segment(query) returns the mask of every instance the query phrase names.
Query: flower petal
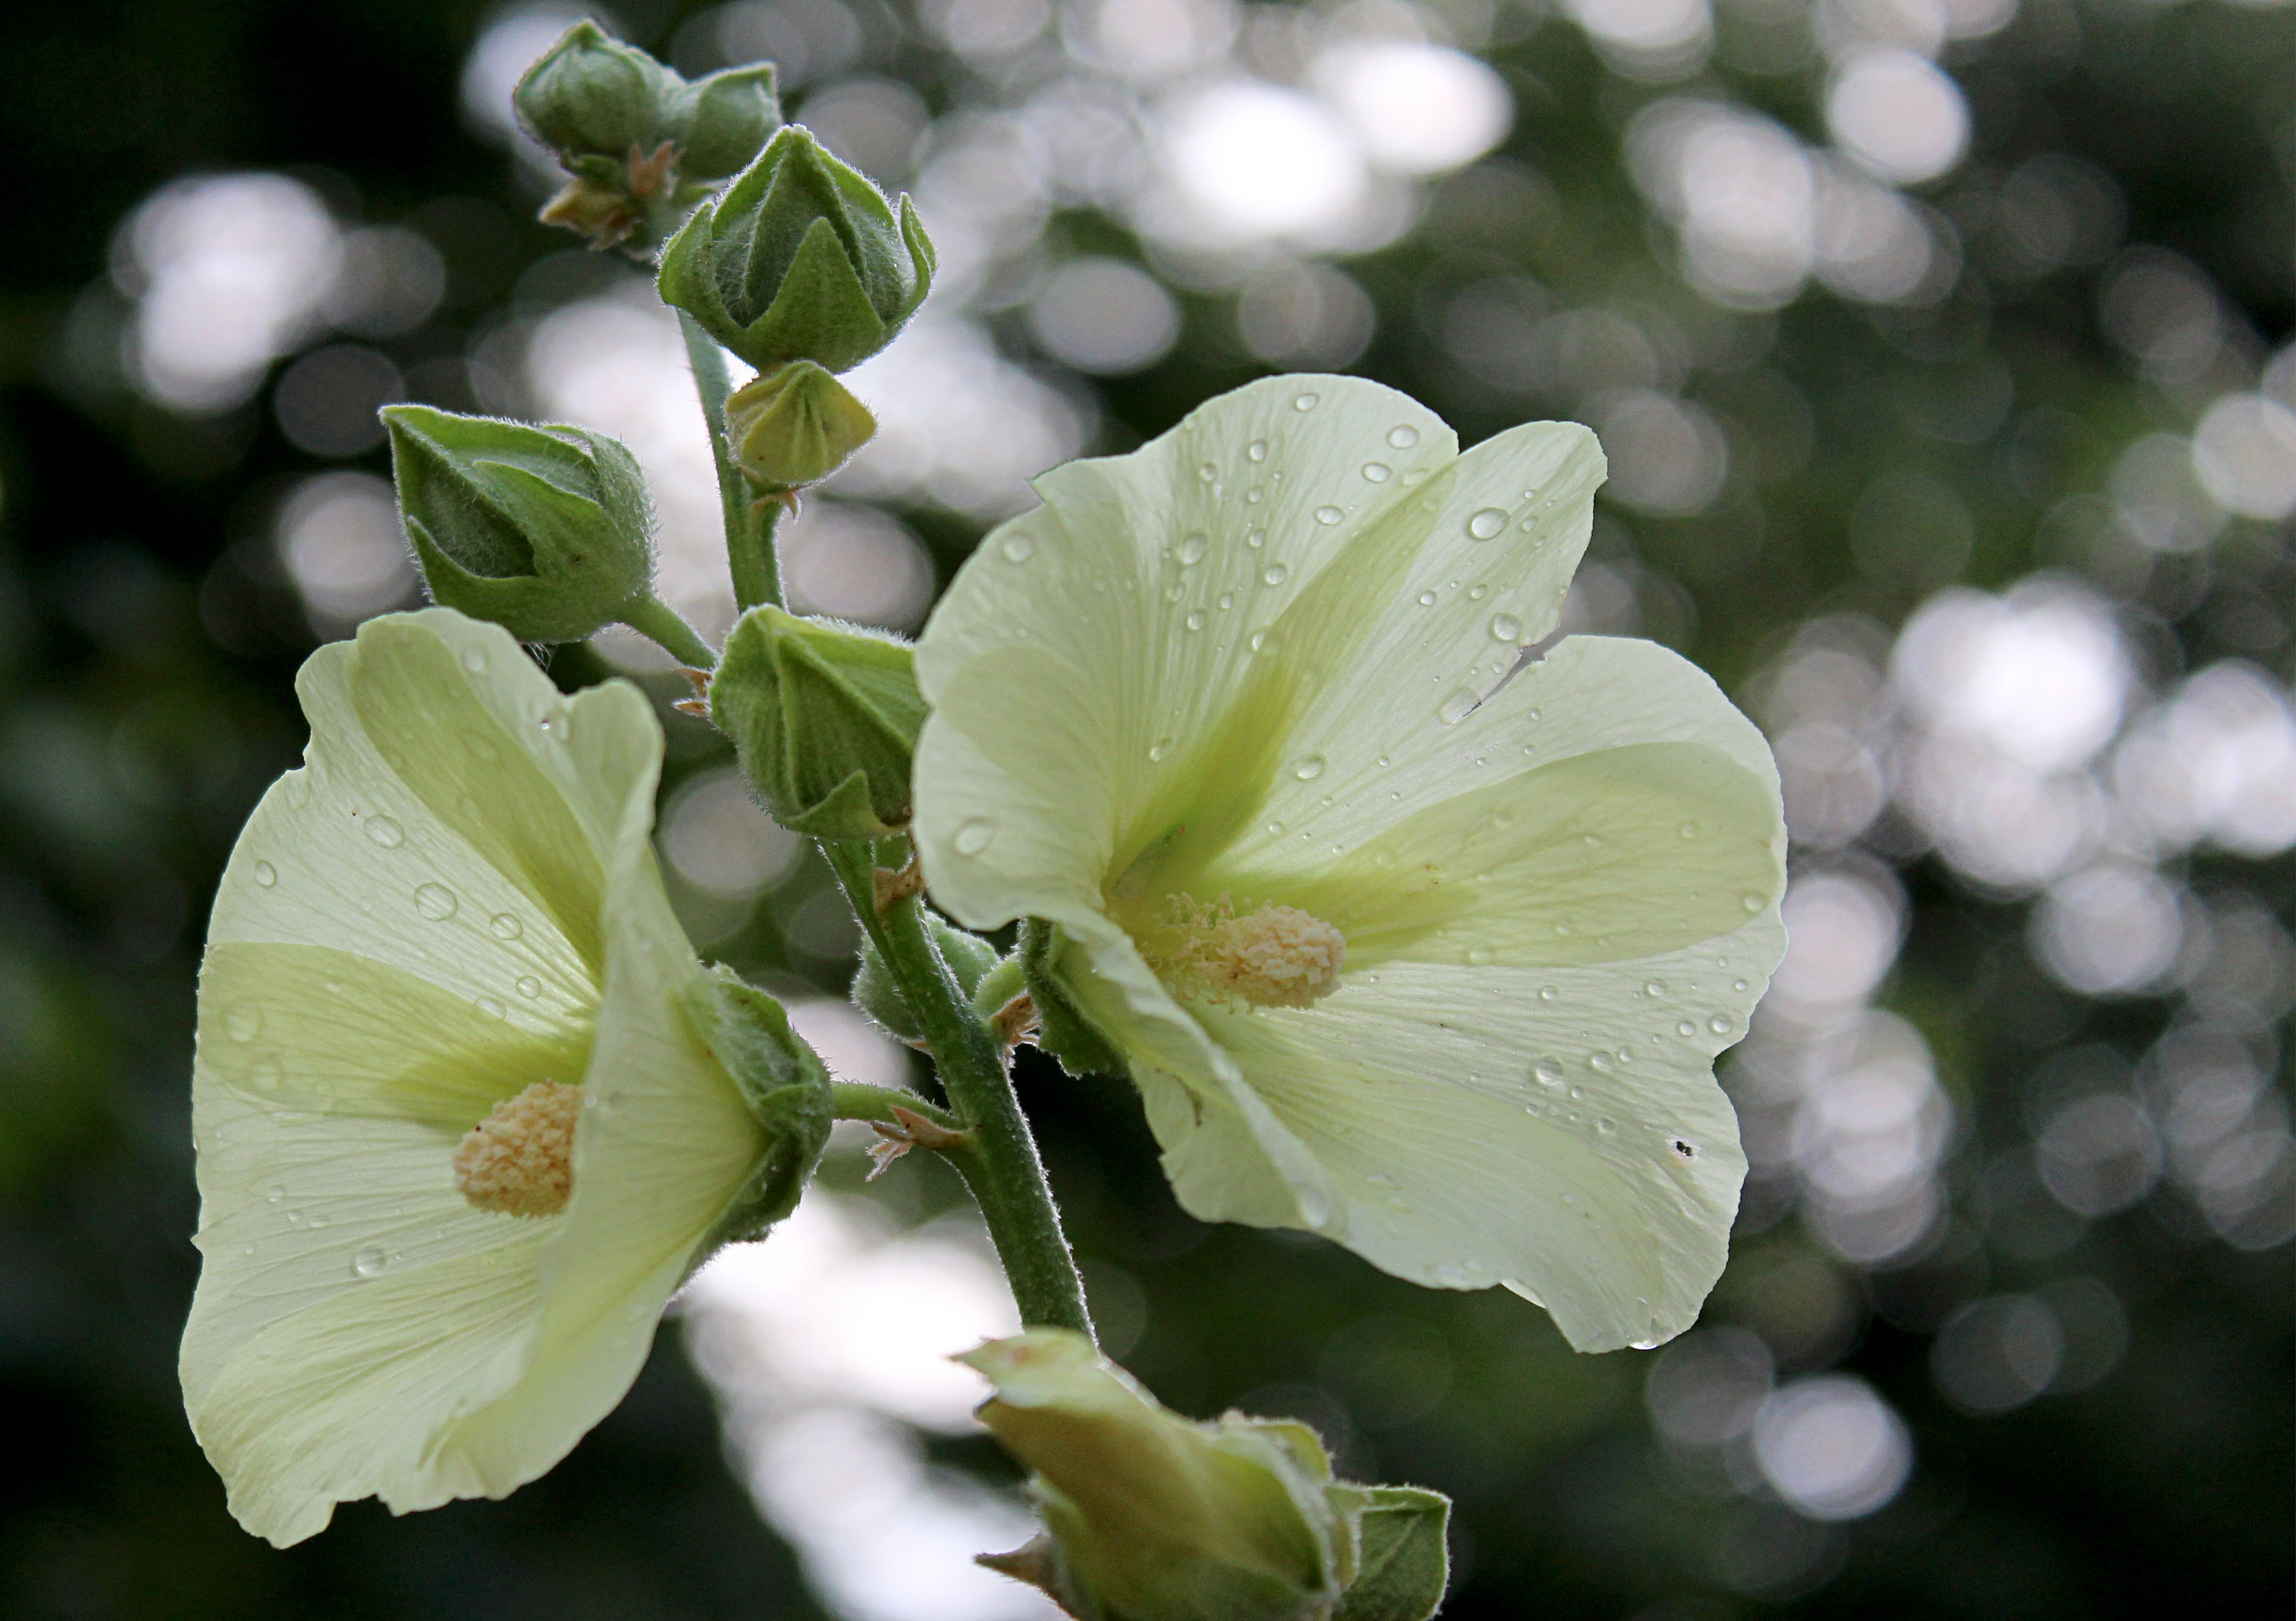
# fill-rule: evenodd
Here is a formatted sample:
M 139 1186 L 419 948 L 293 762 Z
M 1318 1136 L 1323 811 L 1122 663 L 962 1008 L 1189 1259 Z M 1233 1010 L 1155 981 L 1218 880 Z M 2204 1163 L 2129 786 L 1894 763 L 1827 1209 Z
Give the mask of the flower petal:
M 1710 1075 L 1713 1053 L 1738 1037 L 1784 943 L 1774 913 L 1722 939 L 1630 963 L 1527 970 L 1404 963 L 1353 981 L 1314 1010 L 1244 1014 L 1209 1011 L 1204 1022 L 1282 1129 L 1316 1167 L 1310 1202 L 1333 1200 L 1326 1232 L 1384 1270 L 1416 1282 L 1461 1289 L 1504 1282 L 1546 1307 L 1578 1350 L 1659 1343 L 1688 1327 L 1721 1269 L 1745 1166 L 1730 1104 Z M 1185 1114 L 1152 1107 L 1150 1113 L 1182 1205 L 1201 1216 L 1314 1226 L 1242 1212 L 1280 1205 L 1281 1192 L 1246 1183 L 1252 1173 L 1218 1120 L 1221 1150 L 1205 1153 Z
M 1403 395 L 1357 378 L 1298 377 L 1265 380 L 1208 402 L 1171 431 L 1132 455 L 1067 464 L 1037 482 L 1046 505 L 999 528 L 966 564 L 926 627 L 916 655 L 919 683 L 935 711 L 921 741 L 919 834 L 934 894 L 966 922 L 1008 919 L 1026 910 L 1025 879 L 1056 848 L 1063 864 L 1155 837 L 1160 806 L 1193 802 L 1208 775 L 1243 784 L 1247 809 L 1276 762 L 1237 760 L 1232 735 L 1214 735 L 1268 665 L 1255 659 L 1254 639 L 1304 598 L 1332 598 L 1331 565 L 1369 533 L 1390 537 L 1373 549 L 1407 562 L 1413 546 L 1398 527 L 1417 487 L 1454 460 L 1456 440 L 1441 421 Z M 1067 796 L 1086 778 L 1098 785 L 1067 806 L 1070 825 L 1051 847 L 1036 841 L 1054 829 L 1004 825 L 1013 809 Z M 1018 739 L 1062 736 L 1074 762 L 1063 775 L 1046 774 L 1041 749 L 1013 766 L 1002 764 Z M 1276 693 L 1275 726 L 1258 728 L 1272 750 L 1292 710 Z M 973 754 L 964 757 L 935 734 L 950 729 L 972 740 Z M 987 822 L 996 841 L 982 847 L 959 833 Z

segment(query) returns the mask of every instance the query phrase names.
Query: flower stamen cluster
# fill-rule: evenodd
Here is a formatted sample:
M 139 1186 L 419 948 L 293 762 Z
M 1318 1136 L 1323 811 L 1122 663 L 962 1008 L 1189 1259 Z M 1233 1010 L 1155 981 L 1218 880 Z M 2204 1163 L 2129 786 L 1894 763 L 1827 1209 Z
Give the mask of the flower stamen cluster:
M 455 1187 L 477 1209 L 520 1216 L 545 1216 L 562 1212 L 570 1199 L 574 1139 L 583 1096 L 578 1087 L 545 1079 L 496 1104 L 488 1117 L 463 1138 L 452 1159 Z
M 1226 893 L 1210 905 L 1180 893 L 1168 897 L 1170 914 L 1143 944 L 1144 953 L 1163 979 L 1182 995 L 1253 1008 L 1308 1008 L 1337 988 L 1346 953 L 1346 937 L 1337 927 L 1299 908 L 1269 903 L 1241 914 Z

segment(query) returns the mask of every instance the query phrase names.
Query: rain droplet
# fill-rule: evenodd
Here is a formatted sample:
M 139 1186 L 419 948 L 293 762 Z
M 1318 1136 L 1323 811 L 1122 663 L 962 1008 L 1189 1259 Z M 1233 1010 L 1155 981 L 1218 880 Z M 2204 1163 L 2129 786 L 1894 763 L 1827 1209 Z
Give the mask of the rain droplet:
M 474 1007 L 484 1015 L 497 1019 L 504 1019 L 507 1015 L 507 1005 L 498 999 L 488 995 L 481 995 L 474 1000 Z
M 1467 532 L 1471 539 L 1480 542 L 1492 540 L 1506 528 L 1507 514 L 1498 508 L 1485 508 L 1470 516 L 1466 525 Z
M 1600 1134 L 1607 1135 L 1614 1134 L 1617 1128 L 1615 1122 L 1608 1118 L 1598 1117 L 1595 1122 L 1596 1130 Z
M 1169 755 L 1175 745 L 1175 740 L 1168 736 L 1158 739 L 1148 749 L 1148 756 L 1152 763 L 1162 761 Z
M 1466 954 L 1466 961 L 1471 966 L 1488 966 L 1496 961 L 1496 954 L 1491 947 L 1480 946 L 1470 948 Z
M 1251 442 L 1247 448 L 1247 456 L 1252 463 L 1260 463 L 1265 461 L 1268 453 L 1268 446 L 1267 440 L 1259 439 Z
M 1207 462 L 1201 464 L 1197 471 L 1200 480 L 1207 484 L 1214 482 L 1218 475 L 1216 464 Z
M 1694 823 L 1685 823 L 1678 828 L 1679 836 L 1686 841 L 1697 839 L 1699 833 L 1698 824 Z
M 1523 627 L 1521 619 L 1510 614 L 1500 613 L 1493 616 L 1489 623 L 1489 633 L 1494 640 L 1505 643 L 1519 643 Z
M 1555 1003 L 1560 996 L 1556 987 L 1550 985 L 1540 987 L 1539 996 L 1541 1000 L 1549 1003 Z
M 242 1002 L 232 1005 L 225 1015 L 225 1031 L 231 1041 L 242 1044 L 252 1042 L 261 1033 L 264 1019 L 260 1006 L 251 1002 Z
M 955 831 L 952 839 L 952 846 L 960 856 L 977 856 L 989 846 L 996 835 L 996 826 L 988 819 L 976 817 L 964 822 Z
M 1271 562 L 1262 570 L 1261 577 L 1264 584 L 1270 586 L 1280 585 L 1288 577 L 1288 568 L 1281 562 Z
M 1303 413 L 1313 409 L 1320 403 L 1320 395 L 1310 392 L 1298 395 L 1292 404 L 1295 410 Z
M 404 843 L 404 831 L 398 823 L 387 816 L 376 815 L 367 819 L 365 825 L 367 836 L 376 844 L 385 848 L 397 848 Z
M 1033 554 L 1035 550 L 1033 539 L 1025 534 L 1013 534 L 1005 537 L 1000 544 L 1000 551 L 1007 561 L 1015 563 L 1026 562 Z
M 1408 425 L 1399 425 L 1390 430 L 1387 437 L 1387 443 L 1392 447 L 1401 449 L 1412 447 L 1418 443 L 1421 436 L 1417 429 Z
M 1269 644 L 1271 632 L 1263 629 L 1253 633 L 1248 641 L 1248 650 L 1253 653 L 1259 653 Z
M 1677 1035 L 1684 1037 L 1691 1037 L 1696 1034 L 1697 1027 L 1694 1021 L 1687 1019 L 1678 1021 L 1676 1027 Z
M 1532 1068 L 1532 1077 L 1539 1085 L 1551 1088 L 1561 1085 L 1562 1072 L 1560 1066 L 1552 1058 L 1542 1058 L 1535 1062 Z
M 1653 979 L 1646 983 L 1644 988 L 1645 995 L 1654 998 L 1662 998 L 1667 995 L 1668 987 L 1664 982 Z
M 1393 470 L 1388 464 L 1374 461 L 1365 464 L 1361 470 L 1361 475 L 1367 482 L 1383 483 L 1391 478 Z
M 303 1212 L 299 1209 L 291 1209 L 285 1213 L 285 1219 L 291 1224 L 300 1224 L 303 1218 Z
M 1730 1019 L 1725 1016 L 1717 1014 L 1709 1020 L 1709 1027 L 1715 1035 L 1727 1035 L 1733 1027 Z
M 285 1191 L 283 1186 L 274 1186 L 266 1194 L 266 1202 L 277 1203 L 283 1198 Z
M 444 921 L 453 917 L 458 907 L 458 899 L 452 890 L 440 884 L 430 882 L 418 887 L 414 893 L 414 905 L 421 915 L 431 921 Z
M 1247 547 L 1258 550 L 1265 545 L 1267 530 L 1263 527 L 1254 526 L 1247 528 L 1244 537 Z
M 465 670 L 474 675 L 484 672 L 488 667 L 487 656 L 481 650 L 475 648 L 465 649 L 461 657 L 461 661 Z
M 1424 607 L 1435 606 L 1439 600 L 1438 594 L 1431 589 L 1423 592 L 1416 598 L 1419 604 Z
M 1207 616 L 1203 610 L 1200 609 L 1189 611 L 1184 621 L 1185 628 L 1191 632 L 1200 631 L 1207 621 Z
M 1759 913 L 1763 909 L 1765 903 L 1761 896 L 1751 892 L 1742 896 L 1741 903 L 1743 909 L 1750 913 Z
M 1317 754 L 1305 757 L 1294 764 L 1292 774 L 1300 781 L 1311 781 L 1321 775 L 1326 768 L 1327 762 L 1324 756 Z
M 379 1248 L 367 1248 L 357 1252 L 350 1264 L 354 1276 L 362 1280 L 371 1279 L 381 1274 L 388 1266 L 389 1261 L 385 1252 Z
M 1437 713 L 1439 720 L 1445 725 L 1455 725 L 1463 720 L 1478 707 L 1480 701 L 1480 696 L 1471 689 L 1462 687 L 1450 693 L 1439 707 Z
M 1750 982 L 1743 978 L 1739 978 L 1733 981 L 1733 989 L 1741 993 L 1746 992 L 1750 987 Z
M 1328 527 L 1340 523 L 1346 514 L 1340 507 L 1327 504 L 1316 509 L 1313 515 L 1317 523 Z
M 261 887 L 268 888 L 275 886 L 277 881 L 277 872 L 275 867 L 266 861 L 258 861 L 253 869 L 254 880 Z
M 540 980 L 534 975 L 521 976 L 516 981 L 514 988 L 521 996 L 530 999 L 538 996 L 542 987 Z
M 522 935 L 522 924 L 516 916 L 507 913 L 500 913 L 493 916 L 489 921 L 489 929 L 495 937 L 501 940 L 507 941 L 517 939 Z
M 1205 556 L 1208 545 L 1207 536 L 1203 533 L 1196 532 L 1184 536 L 1177 550 L 1177 559 L 1183 567 L 1193 566 Z

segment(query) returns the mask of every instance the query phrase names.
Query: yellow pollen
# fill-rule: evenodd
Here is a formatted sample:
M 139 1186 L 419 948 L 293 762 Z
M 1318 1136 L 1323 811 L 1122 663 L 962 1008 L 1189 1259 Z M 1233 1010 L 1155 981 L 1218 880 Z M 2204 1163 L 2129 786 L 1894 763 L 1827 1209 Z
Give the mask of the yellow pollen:
M 496 1104 L 487 1118 L 463 1136 L 453 1158 L 454 1185 L 475 1208 L 521 1216 L 546 1216 L 563 1209 L 570 1196 L 574 1137 L 582 1099 L 579 1087 L 543 1080 Z
M 1346 938 L 1335 926 L 1299 908 L 1272 904 L 1239 916 L 1226 896 L 1210 906 L 1185 896 L 1175 896 L 1173 921 L 1160 929 L 1146 953 L 1166 978 L 1183 993 L 1256 1007 L 1308 1008 L 1337 988 L 1346 950 Z

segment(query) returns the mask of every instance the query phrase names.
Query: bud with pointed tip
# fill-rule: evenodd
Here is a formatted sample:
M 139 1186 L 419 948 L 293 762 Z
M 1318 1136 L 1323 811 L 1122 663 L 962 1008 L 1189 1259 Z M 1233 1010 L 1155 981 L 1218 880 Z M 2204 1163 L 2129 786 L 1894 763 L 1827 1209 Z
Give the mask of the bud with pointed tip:
M 749 163 L 782 123 L 771 64 L 723 70 L 694 83 L 585 20 L 573 25 L 522 77 L 512 97 L 519 117 L 537 139 L 554 151 L 572 178 L 542 211 L 544 220 L 578 231 L 598 247 L 610 246 L 640 230 L 646 246 L 657 242 L 713 186 Z
M 734 742 L 746 779 L 777 822 L 792 831 L 823 839 L 876 839 L 905 829 L 911 815 L 911 763 L 927 708 L 915 683 L 911 645 L 887 633 L 800 618 L 763 604 L 745 613 L 730 635 L 709 687 L 712 719 Z
M 632 454 L 614 438 L 588 430 L 464 416 L 406 404 L 385 408 L 402 519 L 431 594 L 439 603 L 502 625 L 522 642 L 581 641 L 618 619 L 650 593 L 653 565 L 651 508 L 642 474 Z
M 829 476 L 874 434 L 876 423 L 869 412 L 831 373 L 810 361 L 799 360 L 767 371 L 729 397 L 726 406 L 727 437 L 734 462 L 761 492 L 773 493 L 813 484 Z
M 1046 1521 L 1046 1535 L 1017 1553 L 983 1561 L 1044 1589 L 1073 1615 L 1096 1621 L 1328 1621 L 1356 1576 L 1365 1489 L 1334 1481 L 1321 1444 L 1305 1425 L 1230 1414 L 1214 1424 L 1193 1423 L 1168 1412 L 1076 1333 L 1039 1327 L 958 1357 L 995 1383 L 997 1392 L 978 1412 L 982 1422 L 1031 1470 L 1030 1489 Z
M 834 158 L 801 126 L 784 127 L 720 198 L 701 206 L 663 250 L 659 287 L 665 301 L 688 313 L 727 348 L 763 373 L 794 360 L 809 360 L 832 372 L 846 371 L 889 344 L 927 295 L 935 263 L 933 250 L 906 194 L 896 208 L 867 178 Z
M 767 1147 L 749 1183 L 720 1219 L 715 1243 L 757 1240 L 794 1208 L 827 1142 L 833 1118 L 831 1075 L 821 1059 L 791 1028 L 781 1003 L 721 965 L 689 985 L 684 995 L 684 1012 L 694 1034 L 731 1076 L 765 1134 Z
M 864 937 L 860 962 L 849 992 L 852 1003 L 876 1024 L 898 1039 L 914 1042 L 924 1039 L 923 1021 L 917 1017 L 873 943 Z M 999 953 L 988 941 L 947 922 L 928 909 L 923 916 L 939 954 L 963 992 L 983 1016 L 993 1014 L 1003 1001 L 984 1007 L 979 991 L 1000 963 Z

